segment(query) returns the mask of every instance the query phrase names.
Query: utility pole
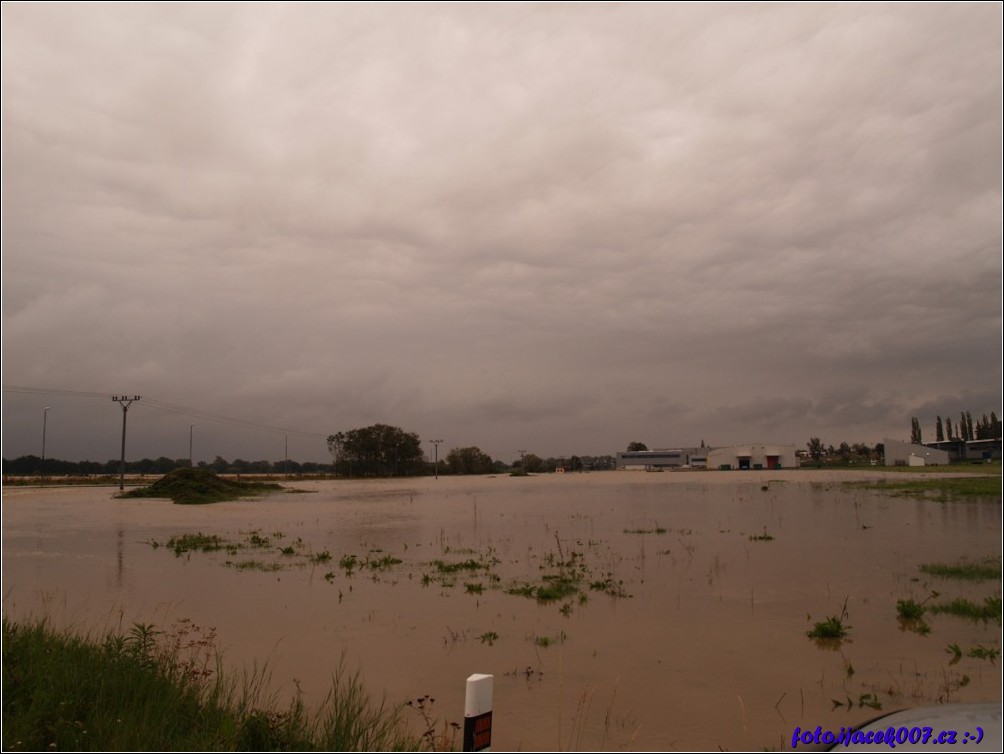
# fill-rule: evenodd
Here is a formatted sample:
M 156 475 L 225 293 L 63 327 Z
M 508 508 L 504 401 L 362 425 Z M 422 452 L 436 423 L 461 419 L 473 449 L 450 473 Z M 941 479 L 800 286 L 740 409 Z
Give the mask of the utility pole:
M 438 479 L 438 445 L 444 441 L 441 439 L 434 439 L 428 441 L 433 444 L 435 448 L 435 459 L 434 464 L 435 478 Z
M 119 485 L 120 491 L 124 490 L 125 455 L 126 439 L 126 421 L 128 408 L 133 402 L 141 400 L 139 395 L 134 396 L 112 396 L 112 401 L 120 404 L 123 411 L 122 440 L 121 445 L 120 476 L 120 481 Z
M 528 451 L 524 449 L 517 450 L 520 456 L 521 462 L 521 474 L 526 474 L 525 461 L 525 455 Z
M 41 472 L 42 484 L 44 484 L 45 478 L 45 469 L 46 439 L 47 414 L 51 407 L 45 406 L 43 414 L 43 424 L 42 443 L 41 466 Z
M 193 446 L 193 438 L 194 424 L 190 424 L 190 430 L 189 453 L 189 467 L 193 469 L 193 454 L 192 450 Z

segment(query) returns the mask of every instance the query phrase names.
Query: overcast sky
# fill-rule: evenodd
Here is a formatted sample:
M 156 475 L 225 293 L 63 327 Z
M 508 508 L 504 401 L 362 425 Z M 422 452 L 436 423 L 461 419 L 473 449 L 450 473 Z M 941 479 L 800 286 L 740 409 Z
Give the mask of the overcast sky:
M 833 444 L 908 438 L 913 415 L 933 440 L 935 415 L 1001 413 L 1002 12 L 1000 3 L 862 5 L 570 4 L 2 4 L 3 455 L 40 454 L 44 420 L 48 458 L 106 460 L 119 457 L 122 413 L 109 395 L 143 395 L 129 412 L 129 457 L 187 457 L 191 424 L 196 459 L 282 459 L 288 430 L 291 459 L 326 460 L 325 435 L 382 421 L 444 442 L 439 450 L 472 445 L 508 462 L 523 448 L 542 456 L 614 453 L 635 440 L 657 447 L 768 441 L 804 445 L 811 435 Z M 215 422 L 206 412 L 249 424 Z

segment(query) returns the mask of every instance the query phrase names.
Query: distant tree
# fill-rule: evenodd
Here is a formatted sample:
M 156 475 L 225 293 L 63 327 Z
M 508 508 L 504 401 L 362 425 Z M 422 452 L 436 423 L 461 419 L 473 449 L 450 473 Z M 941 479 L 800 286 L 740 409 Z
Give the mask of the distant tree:
M 843 460 L 848 461 L 851 455 L 851 449 L 850 445 L 846 442 L 842 442 L 839 447 L 839 454 Z
M 939 414 L 936 419 L 936 440 L 939 442 L 945 441 L 943 428 L 942 419 Z
M 968 426 L 966 421 L 965 412 L 960 412 L 960 416 L 958 428 L 959 434 L 959 438 L 963 441 L 967 441 L 971 439 L 968 433 Z
M 854 443 L 851 447 L 853 454 L 867 460 L 871 457 L 871 448 L 865 443 Z
M 807 444 L 809 455 L 815 462 L 820 463 L 823 453 L 823 447 L 821 441 L 818 437 L 812 437 Z
M 584 465 L 582 459 L 576 455 L 573 455 L 569 460 L 569 471 L 582 471 Z
M 493 467 L 493 462 L 490 456 L 484 453 L 477 447 L 468 447 L 464 448 L 453 448 L 445 458 L 449 473 L 459 475 L 482 474 L 492 473 Z
M 968 438 L 972 440 L 976 439 L 972 417 L 971 412 L 967 411 L 965 412 L 967 429 Z
M 945 425 L 946 439 L 949 441 L 954 441 L 954 431 L 952 423 L 950 417 L 946 416 L 945 421 Z
M 533 453 L 528 453 L 522 458 L 523 468 L 527 473 L 541 473 L 544 468 L 544 463 L 542 459 Z
M 628 452 L 648 451 L 648 446 L 641 442 L 634 441 L 628 444 L 627 449 Z
M 416 475 L 422 472 L 423 464 L 423 455 L 418 434 L 406 432 L 398 427 L 380 424 L 367 427 L 337 433 L 328 437 L 328 447 L 334 459 L 336 473 L 351 476 L 380 477 Z
M 991 412 L 990 419 L 990 439 L 997 439 L 1002 437 L 1001 429 L 1001 424 L 995 412 Z
M 911 420 L 912 424 L 911 435 L 911 444 L 922 444 L 922 434 L 919 421 L 915 416 Z

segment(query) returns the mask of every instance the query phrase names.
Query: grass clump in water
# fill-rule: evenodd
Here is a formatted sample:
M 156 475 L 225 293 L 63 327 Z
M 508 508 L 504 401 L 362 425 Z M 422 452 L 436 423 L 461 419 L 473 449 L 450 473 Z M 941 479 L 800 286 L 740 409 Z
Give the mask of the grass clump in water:
M 241 482 L 222 478 L 210 471 L 202 469 L 180 468 L 169 473 L 151 485 L 121 493 L 118 498 L 170 498 L 177 504 L 203 504 L 235 500 L 283 489 L 279 484 L 259 482 Z
M 936 576 L 978 582 L 990 580 L 1000 580 L 1002 576 L 1001 558 L 988 557 L 974 562 L 963 560 L 956 564 L 946 564 L 936 563 L 922 564 L 919 569 L 925 573 Z
M 814 639 L 835 640 L 843 639 L 847 636 L 849 627 L 844 625 L 841 619 L 835 616 L 832 616 L 823 621 L 816 622 L 813 629 L 807 632 L 807 636 Z
M 947 603 L 931 605 L 931 612 L 937 614 L 943 613 L 978 621 L 986 621 L 995 620 L 999 626 L 1002 621 L 1002 597 L 986 597 L 982 605 L 965 598 L 957 598 Z
M 165 546 L 174 551 L 175 555 L 179 557 L 184 553 L 193 551 L 210 552 L 226 548 L 230 543 L 217 535 L 204 535 L 200 532 L 196 534 L 184 534 L 171 537 Z
M 152 626 L 137 624 L 127 636 L 110 634 L 100 641 L 50 629 L 44 622 L 21 624 L 3 619 L 3 713 L 2 742 L 4 750 L 190 750 L 313 750 L 342 751 L 417 750 L 421 742 L 407 732 L 399 711 L 387 707 L 385 702 L 374 703 L 363 688 L 358 674 L 346 673 L 343 658 L 335 670 L 330 692 L 315 713 L 308 712 L 299 697 L 280 709 L 266 689 L 268 678 L 263 673 L 245 674 L 240 681 L 222 676 L 220 657 L 200 645 L 198 657 L 187 657 L 174 643 L 157 641 L 160 635 Z

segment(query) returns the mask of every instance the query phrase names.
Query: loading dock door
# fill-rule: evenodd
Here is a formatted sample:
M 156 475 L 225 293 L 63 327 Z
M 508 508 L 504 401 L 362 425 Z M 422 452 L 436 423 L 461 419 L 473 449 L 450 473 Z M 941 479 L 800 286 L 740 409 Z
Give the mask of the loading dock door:
M 770 470 L 779 469 L 780 467 L 779 456 L 775 455 L 767 455 L 766 458 L 766 468 Z
M 738 460 L 738 468 L 742 470 L 747 470 L 751 468 L 751 456 L 739 456 L 737 460 Z

